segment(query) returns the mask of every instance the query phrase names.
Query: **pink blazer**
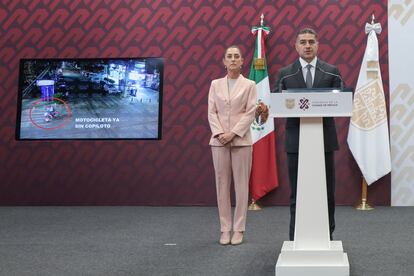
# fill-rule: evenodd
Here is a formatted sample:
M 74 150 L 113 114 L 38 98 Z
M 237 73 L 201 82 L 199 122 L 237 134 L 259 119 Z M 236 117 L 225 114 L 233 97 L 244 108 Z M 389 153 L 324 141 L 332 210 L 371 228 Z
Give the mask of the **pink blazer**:
M 247 146 L 252 145 L 250 126 L 254 119 L 256 104 L 256 86 L 255 82 L 245 78 L 241 75 L 240 75 L 233 87 L 232 91 L 228 92 L 227 77 L 213 80 L 210 87 L 208 99 L 208 119 L 212 134 L 209 145 L 214 146 L 223 146 L 216 137 L 219 134 L 231 131 L 236 134 L 235 138 L 231 141 L 231 146 Z

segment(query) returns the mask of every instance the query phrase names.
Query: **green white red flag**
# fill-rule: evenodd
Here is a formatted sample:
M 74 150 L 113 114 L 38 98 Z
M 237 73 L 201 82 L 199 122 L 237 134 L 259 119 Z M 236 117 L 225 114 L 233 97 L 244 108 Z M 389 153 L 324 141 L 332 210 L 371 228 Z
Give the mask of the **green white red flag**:
M 252 28 L 251 32 L 256 37 L 255 49 L 250 71 L 249 78 L 256 82 L 257 92 L 257 105 L 255 119 L 251 126 L 253 145 L 253 150 L 252 169 L 250 179 L 250 193 L 253 200 L 258 200 L 272 190 L 278 187 L 278 178 L 276 160 L 275 140 L 274 123 L 273 118 L 269 118 L 268 108 L 270 100 L 270 90 L 268 74 L 265 53 L 264 38 L 270 31 L 270 27 L 262 26 Z

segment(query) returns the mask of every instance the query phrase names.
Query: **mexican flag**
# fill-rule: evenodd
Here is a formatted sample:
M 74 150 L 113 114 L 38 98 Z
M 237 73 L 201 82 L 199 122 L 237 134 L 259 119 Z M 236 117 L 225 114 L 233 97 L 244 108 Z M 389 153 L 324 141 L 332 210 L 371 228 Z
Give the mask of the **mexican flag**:
M 278 186 L 278 181 L 275 151 L 275 142 L 274 123 L 273 118 L 268 117 L 269 113 L 268 107 L 270 99 L 270 88 L 265 54 L 264 41 L 264 37 L 270 32 L 270 28 L 263 25 L 259 27 L 253 27 L 251 31 L 256 38 L 255 49 L 250 71 L 249 78 L 256 82 L 257 92 L 257 103 L 255 119 L 251 126 L 253 145 L 253 150 L 252 167 L 250 179 L 250 193 L 253 200 L 256 201 Z

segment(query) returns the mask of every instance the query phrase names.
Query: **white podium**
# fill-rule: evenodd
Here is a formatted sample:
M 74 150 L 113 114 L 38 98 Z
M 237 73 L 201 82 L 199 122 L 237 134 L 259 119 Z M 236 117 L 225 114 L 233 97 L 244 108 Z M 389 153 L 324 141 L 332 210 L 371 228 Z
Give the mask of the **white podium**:
M 297 190 L 296 211 L 296 217 L 294 241 L 285 241 L 282 248 L 276 264 L 275 276 L 349 276 L 349 264 L 347 254 L 343 252 L 342 241 L 330 241 L 328 211 L 325 168 L 323 132 L 322 117 L 350 117 L 352 113 L 352 92 L 340 92 L 336 90 L 329 91 L 314 89 L 304 93 L 302 89 L 296 91 L 292 90 L 271 94 L 270 117 L 300 117 L 300 125 Z

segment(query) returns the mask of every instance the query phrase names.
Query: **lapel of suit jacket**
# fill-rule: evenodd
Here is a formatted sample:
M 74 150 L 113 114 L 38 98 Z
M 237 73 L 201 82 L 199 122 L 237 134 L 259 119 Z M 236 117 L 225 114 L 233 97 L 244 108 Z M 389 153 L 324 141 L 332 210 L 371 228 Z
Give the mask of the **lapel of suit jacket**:
M 227 101 L 229 100 L 228 85 L 227 80 L 227 76 L 223 78 L 221 78 L 219 79 L 218 84 L 218 89 L 217 93 L 220 94 L 220 97 L 227 100 Z
M 297 72 L 297 73 L 294 77 L 296 80 L 298 87 L 296 88 L 306 88 L 306 84 L 303 75 L 302 67 L 298 58 L 297 61 L 293 64 L 293 68 L 292 73 Z M 299 69 L 299 73 L 298 71 Z
M 313 84 L 313 88 L 317 88 L 320 81 L 322 79 L 323 73 L 322 71 L 317 68 L 321 68 L 322 64 L 320 61 L 319 57 L 317 60 L 315 71 L 315 75 Z
M 232 91 L 229 91 L 230 95 L 230 100 L 236 96 L 236 94 L 238 94 L 241 90 L 242 85 L 244 77 L 240 74 L 234 85 L 232 89 Z

